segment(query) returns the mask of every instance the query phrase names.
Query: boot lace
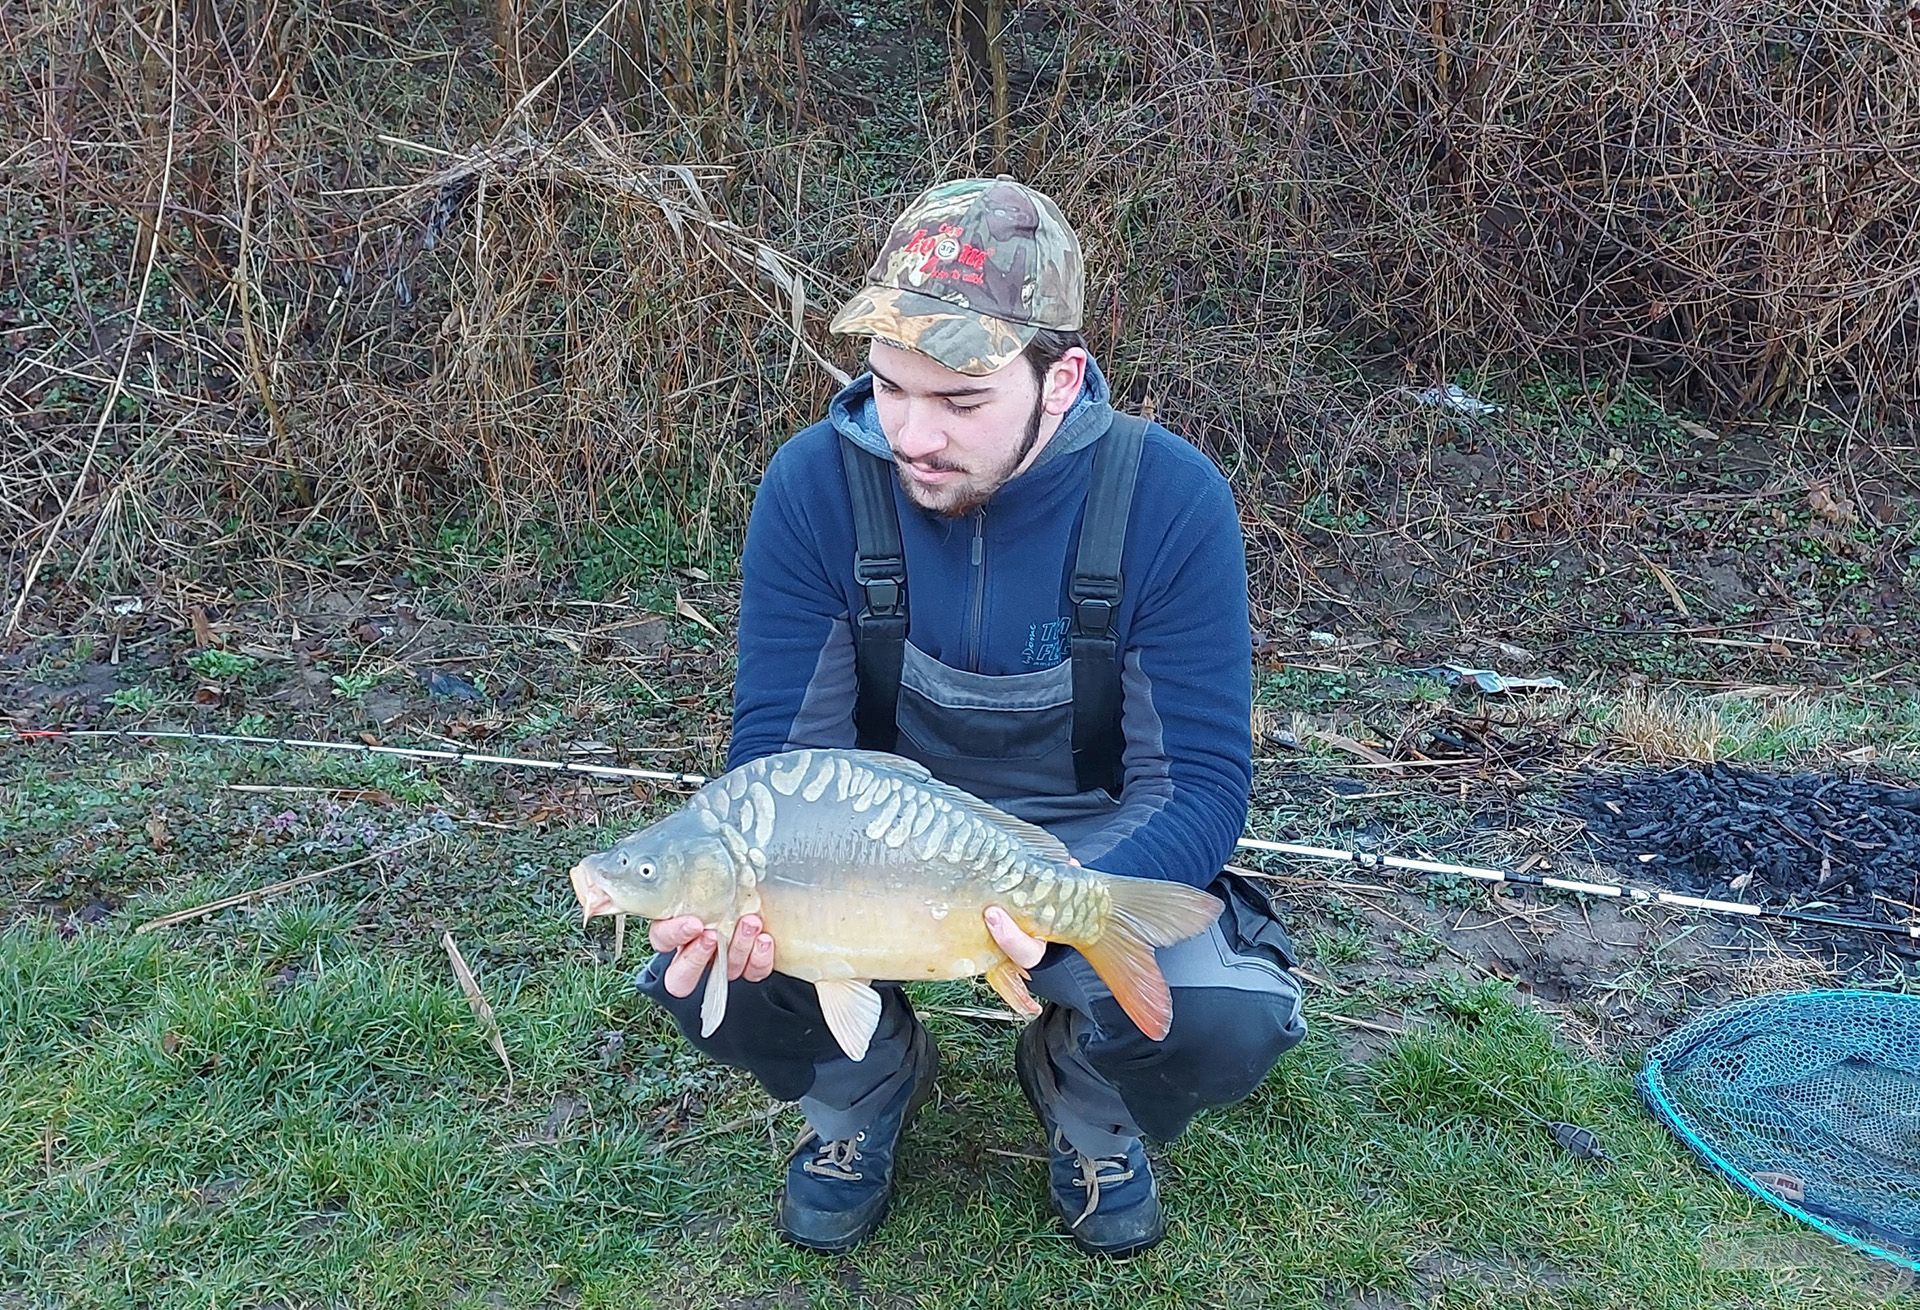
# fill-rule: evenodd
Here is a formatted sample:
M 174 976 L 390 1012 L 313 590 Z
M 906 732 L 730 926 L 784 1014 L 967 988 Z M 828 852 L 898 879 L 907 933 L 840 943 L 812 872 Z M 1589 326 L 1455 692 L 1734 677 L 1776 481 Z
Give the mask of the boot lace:
M 1054 1145 L 1057 1151 L 1075 1156 L 1081 1174 L 1074 1184 L 1087 1191 L 1087 1199 L 1084 1209 L 1071 1225 L 1075 1228 L 1096 1210 L 1102 1187 L 1112 1187 L 1132 1179 L 1136 1175 L 1125 1154 L 1100 1157 L 1093 1157 L 1080 1152 L 1067 1141 L 1063 1133 L 1056 1129 Z
M 863 1131 L 851 1138 L 829 1141 L 823 1140 L 817 1145 L 815 1157 L 802 1163 L 803 1171 L 814 1175 L 841 1181 L 863 1181 L 863 1174 L 852 1166 L 860 1157 L 858 1147 L 866 1139 Z

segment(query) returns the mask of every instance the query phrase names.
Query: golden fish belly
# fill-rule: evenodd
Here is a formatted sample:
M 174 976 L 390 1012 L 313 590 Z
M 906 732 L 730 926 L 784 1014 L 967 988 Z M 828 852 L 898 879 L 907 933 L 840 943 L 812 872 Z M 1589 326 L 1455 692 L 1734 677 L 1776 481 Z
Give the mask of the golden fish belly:
M 772 876 L 760 885 L 762 920 L 775 942 L 775 970 L 806 980 L 845 978 L 898 981 L 960 978 L 983 973 L 1006 958 L 985 928 L 982 912 L 987 902 L 978 890 L 935 886 L 934 880 L 853 874 L 814 883 Z

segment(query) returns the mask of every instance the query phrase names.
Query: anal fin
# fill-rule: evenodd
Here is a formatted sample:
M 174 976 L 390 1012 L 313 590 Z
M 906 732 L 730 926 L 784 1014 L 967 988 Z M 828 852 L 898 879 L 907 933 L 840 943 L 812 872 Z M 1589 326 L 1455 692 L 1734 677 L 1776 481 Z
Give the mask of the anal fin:
M 825 1019 L 837 1042 L 850 1059 L 857 1061 L 864 1059 L 881 1013 L 881 998 L 868 981 L 855 979 L 826 979 L 816 981 L 815 986 Z
M 986 971 L 986 979 L 993 989 L 1015 1012 L 1031 1016 L 1039 1014 L 1041 1008 L 1031 995 L 1026 985 L 1028 971 L 1006 958 Z

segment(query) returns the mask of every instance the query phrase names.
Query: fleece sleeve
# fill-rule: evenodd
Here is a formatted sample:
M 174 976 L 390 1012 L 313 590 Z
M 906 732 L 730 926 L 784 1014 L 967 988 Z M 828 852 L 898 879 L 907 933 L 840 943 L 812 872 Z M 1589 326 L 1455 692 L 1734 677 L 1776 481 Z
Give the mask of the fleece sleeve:
M 853 716 L 856 676 L 847 600 L 824 563 L 819 526 L 800 506 L 811 505 L 815 514 L 831 512 L 813 498 L 796 494 L 795 471 L 806 451 L 798 437 L 777 451 L 755 496 L 742 557 L 742 583 L 732 729 L 726 768 L 789 749 L 851 747 L 856 743 Z
M 1117 874 L 1168 879 L 1205 887 L 1229 859 L 1244 829 L 1251 791 L 1251 641 L 1245 544 L 1230 487 L 1209 469 L 1159 548 L 1157 561 L 1146 574 L 1122 661 L 1123 789 L 1119 811 L 1095 834 L 1076 843 L 1072 852 L 1084 864 Z

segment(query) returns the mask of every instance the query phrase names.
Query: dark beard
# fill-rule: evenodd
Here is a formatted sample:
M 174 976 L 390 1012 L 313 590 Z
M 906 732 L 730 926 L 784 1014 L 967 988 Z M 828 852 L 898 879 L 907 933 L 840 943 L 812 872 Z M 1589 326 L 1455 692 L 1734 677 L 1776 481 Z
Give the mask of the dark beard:
M 996 476 L 978 489 L 943 509 L 927 511 L 951 519 L 968 517 L 981 508 L 1010 478 L 1026 459 L 1037 443 L 1044 411 L 1044 394 L 1038 394 L 1027 422 L 1021 445 Z M 904 474 L 896 469 L 897 476 L 912 500 L 911 491 Z

